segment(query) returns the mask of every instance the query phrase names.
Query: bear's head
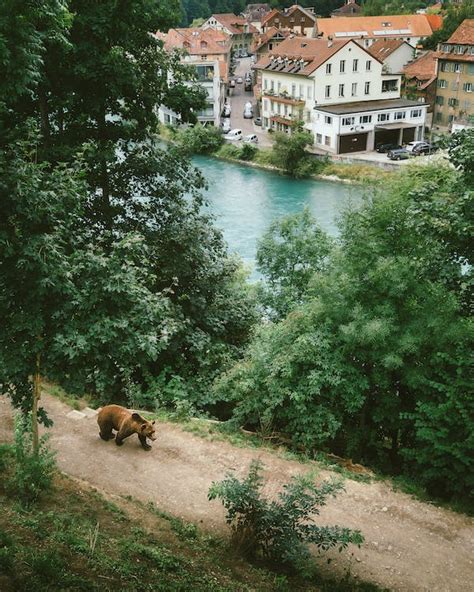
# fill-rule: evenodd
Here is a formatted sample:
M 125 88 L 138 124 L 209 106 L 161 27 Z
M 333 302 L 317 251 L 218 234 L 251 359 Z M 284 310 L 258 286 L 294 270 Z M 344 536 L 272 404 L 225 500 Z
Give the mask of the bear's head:
M 155 421 L 151 422 L 143 418 L 137 413 L 132 414 L 132 418 L 136 421 L 140 422 L 139 431 L 140 434 L 153 441 L 157 440 L 156 439 L 155 432 Z

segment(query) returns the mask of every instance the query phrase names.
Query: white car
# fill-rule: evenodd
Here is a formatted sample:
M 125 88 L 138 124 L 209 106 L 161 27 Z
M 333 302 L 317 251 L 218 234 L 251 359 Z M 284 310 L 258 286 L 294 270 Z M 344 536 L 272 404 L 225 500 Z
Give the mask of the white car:
M 230 132 L 231 130 L 230 120 L 229 119 L 225 119 L 222 123 L 221 125 L 223 133 L 226 134 Z
M 234 129 L 224 136 L 224 139 L 230 141 L 237 141 L 242 140 L 242 130 L 240 129 Z
M 244 107 L 244 110 L 243 115 L 244 119 L 252 119 L 253 117 L 253 111 L 252 104 L 249 102 L 247 102 Z
M 248 134 L 250 135 L 246 135 L 243 140 L 245 144 L 246 143 L 258 143 L 258 138 L 256 134 Z
M 403 147 L 409 152 L 413 152 L 414 148 L 415 148 L 419 145 L 425 144 L 425 142 L 423 141 L 412 141 L 405 145 L 407 146 Z

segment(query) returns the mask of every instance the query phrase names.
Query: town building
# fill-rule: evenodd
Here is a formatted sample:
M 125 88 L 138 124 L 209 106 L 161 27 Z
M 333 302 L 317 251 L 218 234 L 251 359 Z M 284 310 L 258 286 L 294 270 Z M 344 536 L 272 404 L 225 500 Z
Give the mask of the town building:
M 474 115 L 474 19 L 465 19 L 445 43 L 439 44 L 437 54 L 438 61 L 437 76 L 437 88 L 434 113 L 434 125 L 441 127 L 447 127 L 459 120 L 465 120 Z
M 242 16 L 252 25 L 260 32 L 262 31 L 262 20 L 271 10 L 270 5 L 266 3 L 259 3 L 255 4 L 248 4 L 244 12 L 242 12 Z
M 262 29 L 264 32 L 273 27 L 280 29 L 287 29 L 299 35 L 314 36 L 316 20 L 316 16 L 311 8 L 304 8 L 296 4 L 291 7 L 279 10 L 274 9 L 263 18 L 262 23 Z
M 250 53 L 254 35 L 258 33 L 258 30 L 242 16 L 237 16 L 232 13 L 224 13 L 222 14 L 214 14 L 202 24 L 202 28 L 207 29 L 211 28 L 216 30 L 224 32 L 231 37 L 232 51 L 236 56 L 246 55 Z
M 252 52 L 255 56 L 257 61 L 262 57 L 270 52 L 275 51 L 279 44 L 289 37 L 295 35 L 290 29 L 280 29 L 273 27 L 271 27 L 255 37 L 252 47 Z
M 435 51 L 423 51 L 415 59 L 407 64 L 403 69 L 402 88 L 402 97 L 424 103 L 428 104 L 429 119 L 427 125 L 431 124 L 431 114 L 434 109 L 436 94 L 437 70 L 437 56 Z
M 398 39 L 385 40 L 379 39 L 372 44 L 368 49 L 369 53 L 383 63 L 383 71 L 387 73 L 401 73 L 405 65 L 413 59 L 416 50 L 406 41 Z
M 385 15 L 383 16 L 364 16 L 329 18 L 318 18 L 316 22 L 317 34 L 325 38 L 342 39 L 359 39 L 365 47 L 369 47 L 376 41 L 381 39 L 385 41 L 395 39 L 406 40 L 411 46 L 415 47 L 424 39 L 432 35 L 433 31 L 442 26 L 442 20 L 440 16 L 438 25 L 433 25 L 426 15 Z
M 212 29 L 190 28 L 171 29 L 165 34 L 160 32 L 155 35 L 162 41 L 166 50 L 171 51 L 178 50 L 182 51 L 181 59 L 182 63 L 195 67 L 198 84 L 207 92 L 207 107 L 196 114 L 199 122 L 205 125 L 214 125 L 218 127 L 225 100 L 229 72 L 231 45 L 231 39 L 225 32 Z M 178 115 L 162 104 L 158 109 L 159 120 L 166 124 L 175 124 L 179 122 Z
M 427 105 L 400 98 L 401 74 L 384 73 L 382 62 L 353 40 L 333 40 L 295 37 L 284 40 L 275 52 L 263 57 L 256 65 L 262 76 L 262 118 L 263 128 L 289 132 L 299 123 L 313 134 L 315 146 L 332 154 L 371 150 L 379 143 L 392 142 L 407 142 L 423 138 Z
M 344 17 L 352 17 L 359 16 L 362 10 L 360 6 L 356 2 L 356 0 L 346 0 L 345 4 L 341 7 L 331 12 L 331 18 Z

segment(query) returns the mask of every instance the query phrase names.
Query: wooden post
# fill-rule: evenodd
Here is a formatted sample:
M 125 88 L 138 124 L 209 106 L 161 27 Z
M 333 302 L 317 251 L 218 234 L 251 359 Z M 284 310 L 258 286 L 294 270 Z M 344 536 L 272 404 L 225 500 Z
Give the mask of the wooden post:
M 33 394 L 31 426 L 32 428 L 32 435 L 33 451 L 36 456 L 39 451 L 38 417 L 37 416 L 38 406 L 38 402 L 40 398 L 41 394 L 40 388 L 41 384 L 40 367 L 41 354 L 37 352 L 36 357 L 35 371 L 33 381 Z

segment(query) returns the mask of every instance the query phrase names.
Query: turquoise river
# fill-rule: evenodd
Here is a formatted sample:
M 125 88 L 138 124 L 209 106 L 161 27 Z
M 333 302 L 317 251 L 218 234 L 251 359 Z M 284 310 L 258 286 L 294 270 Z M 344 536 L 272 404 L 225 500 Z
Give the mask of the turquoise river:
M 349 207 L 360 199 L 362 192 L 361 188 L 334 182 L 309 180 L 298 180 L 261 169 L 231 163 L 213 158 L 199 156 L 193 158 L 194 164 L 203 172 L 209 187 L 205 196 L 216 219 L 216 224 L 222 231 L 231 252 L 237 252 L 245 263 L 254 269 L 257 243 L 273 220 L 298 212 L 307 206 L 325 231 L 334 236 L 338 232 L 336 223 L 338 215 L 344 207 Z M 253 269 L 252 278 L 257 277 Z

